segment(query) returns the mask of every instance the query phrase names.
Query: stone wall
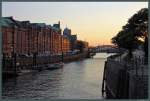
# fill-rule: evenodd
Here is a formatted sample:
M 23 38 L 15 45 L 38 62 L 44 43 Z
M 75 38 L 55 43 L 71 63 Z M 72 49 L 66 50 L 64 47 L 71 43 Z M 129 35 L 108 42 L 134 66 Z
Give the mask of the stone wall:
M 148 98 L 148 66 L 145 66 L 139 65 L 135 68 L 139 68 L 137 69 L 136 69 L 132 67 L 132 69 L 130 69 L 132 65 L 129 65 L 125 63 L 113 60 L 114 59 L 108 59 L 106 63 L 105 64 L 104 77 L 105 87 L 107 98 L 111 98 L 124 99 L 141 99 Z

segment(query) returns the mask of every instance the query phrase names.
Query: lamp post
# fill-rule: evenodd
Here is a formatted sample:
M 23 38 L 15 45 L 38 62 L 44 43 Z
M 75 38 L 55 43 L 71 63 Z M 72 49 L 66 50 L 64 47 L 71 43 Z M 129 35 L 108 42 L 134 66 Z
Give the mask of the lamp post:
M 16 61 L 16 56 L 15 49 L 14 45 L 15 47 L 14 43 L 15 44 L 14 36 L 15 32 L 15 25 L 13 28 L 12 39 L 11 52 L 12 66 L 14 70 L 15 75 L 17 75 Z
M 39 39 L 38 41 L 39 33 L 40 32 L 37 32 L 37 50 L 35 56 L 35 64 L 37 69 L 39 69 L 38 67 L 37 58 L 38 52 L 39 46 L 38 48 L 39 42 L 38 44 Z M 36 30 L 38 31 L 38 29 Z

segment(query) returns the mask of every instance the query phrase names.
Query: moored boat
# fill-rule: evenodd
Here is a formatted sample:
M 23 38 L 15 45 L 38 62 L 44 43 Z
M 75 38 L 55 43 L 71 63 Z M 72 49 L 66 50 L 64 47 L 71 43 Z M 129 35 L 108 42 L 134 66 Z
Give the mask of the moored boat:
M 58 69 L 63 67 L 64 63 L 62 62 L 58 62 L 60 63 L 56 63 L 50 64 L 47 66 L 47 70 Z

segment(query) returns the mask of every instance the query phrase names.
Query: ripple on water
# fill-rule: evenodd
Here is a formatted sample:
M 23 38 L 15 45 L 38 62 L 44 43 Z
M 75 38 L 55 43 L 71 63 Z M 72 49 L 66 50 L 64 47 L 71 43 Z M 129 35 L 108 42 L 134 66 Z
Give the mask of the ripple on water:
M 56 99 L 54 98 L 60 99 L 58 98 L 67 99 L 102 99 L 101 94 L 101 87 L 102 79 L 104 64 L 106 57 L 112 55 L 110 54 L 103 53 L 99 53 L 93 58 L 87 59 L 79 61 L 68 63 L 66 63 L 62 69 L 59 69 L 51 71 L 47 70 L 36 73 L 32 73 L 27 75 L 23 75 L 16 78 L 12 78 L 3 83 L 2 92 L 2 97 L 5 98 L 16 99 L 21 98 L 44 99 Z

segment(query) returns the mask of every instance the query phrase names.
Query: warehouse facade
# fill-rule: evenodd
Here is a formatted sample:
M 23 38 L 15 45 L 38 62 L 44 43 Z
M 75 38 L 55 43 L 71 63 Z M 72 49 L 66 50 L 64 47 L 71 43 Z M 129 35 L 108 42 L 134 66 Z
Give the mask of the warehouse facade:
M 52 25 L 54 26 L 48 25 L 47 25 L 44 23 L 30 23 L 30 21 L 18 21 L 13 19 L 13 17 L 2 17 L 2 21 L 1 19 L 2 25 L 2 35 L 3 39 L 2 44 L 3 45 L 2 49 L 3 53 L 6 57 L 10 57 L 14 54 L 21 55 L 31 55 L 36 54 L 40 55 L 55 54 L 59 54 L 63 52 L 65 53 L 66 52 L 70 51 L 70 41 L 62 35 L 61 34 L 60 23 L 56 24 Z

